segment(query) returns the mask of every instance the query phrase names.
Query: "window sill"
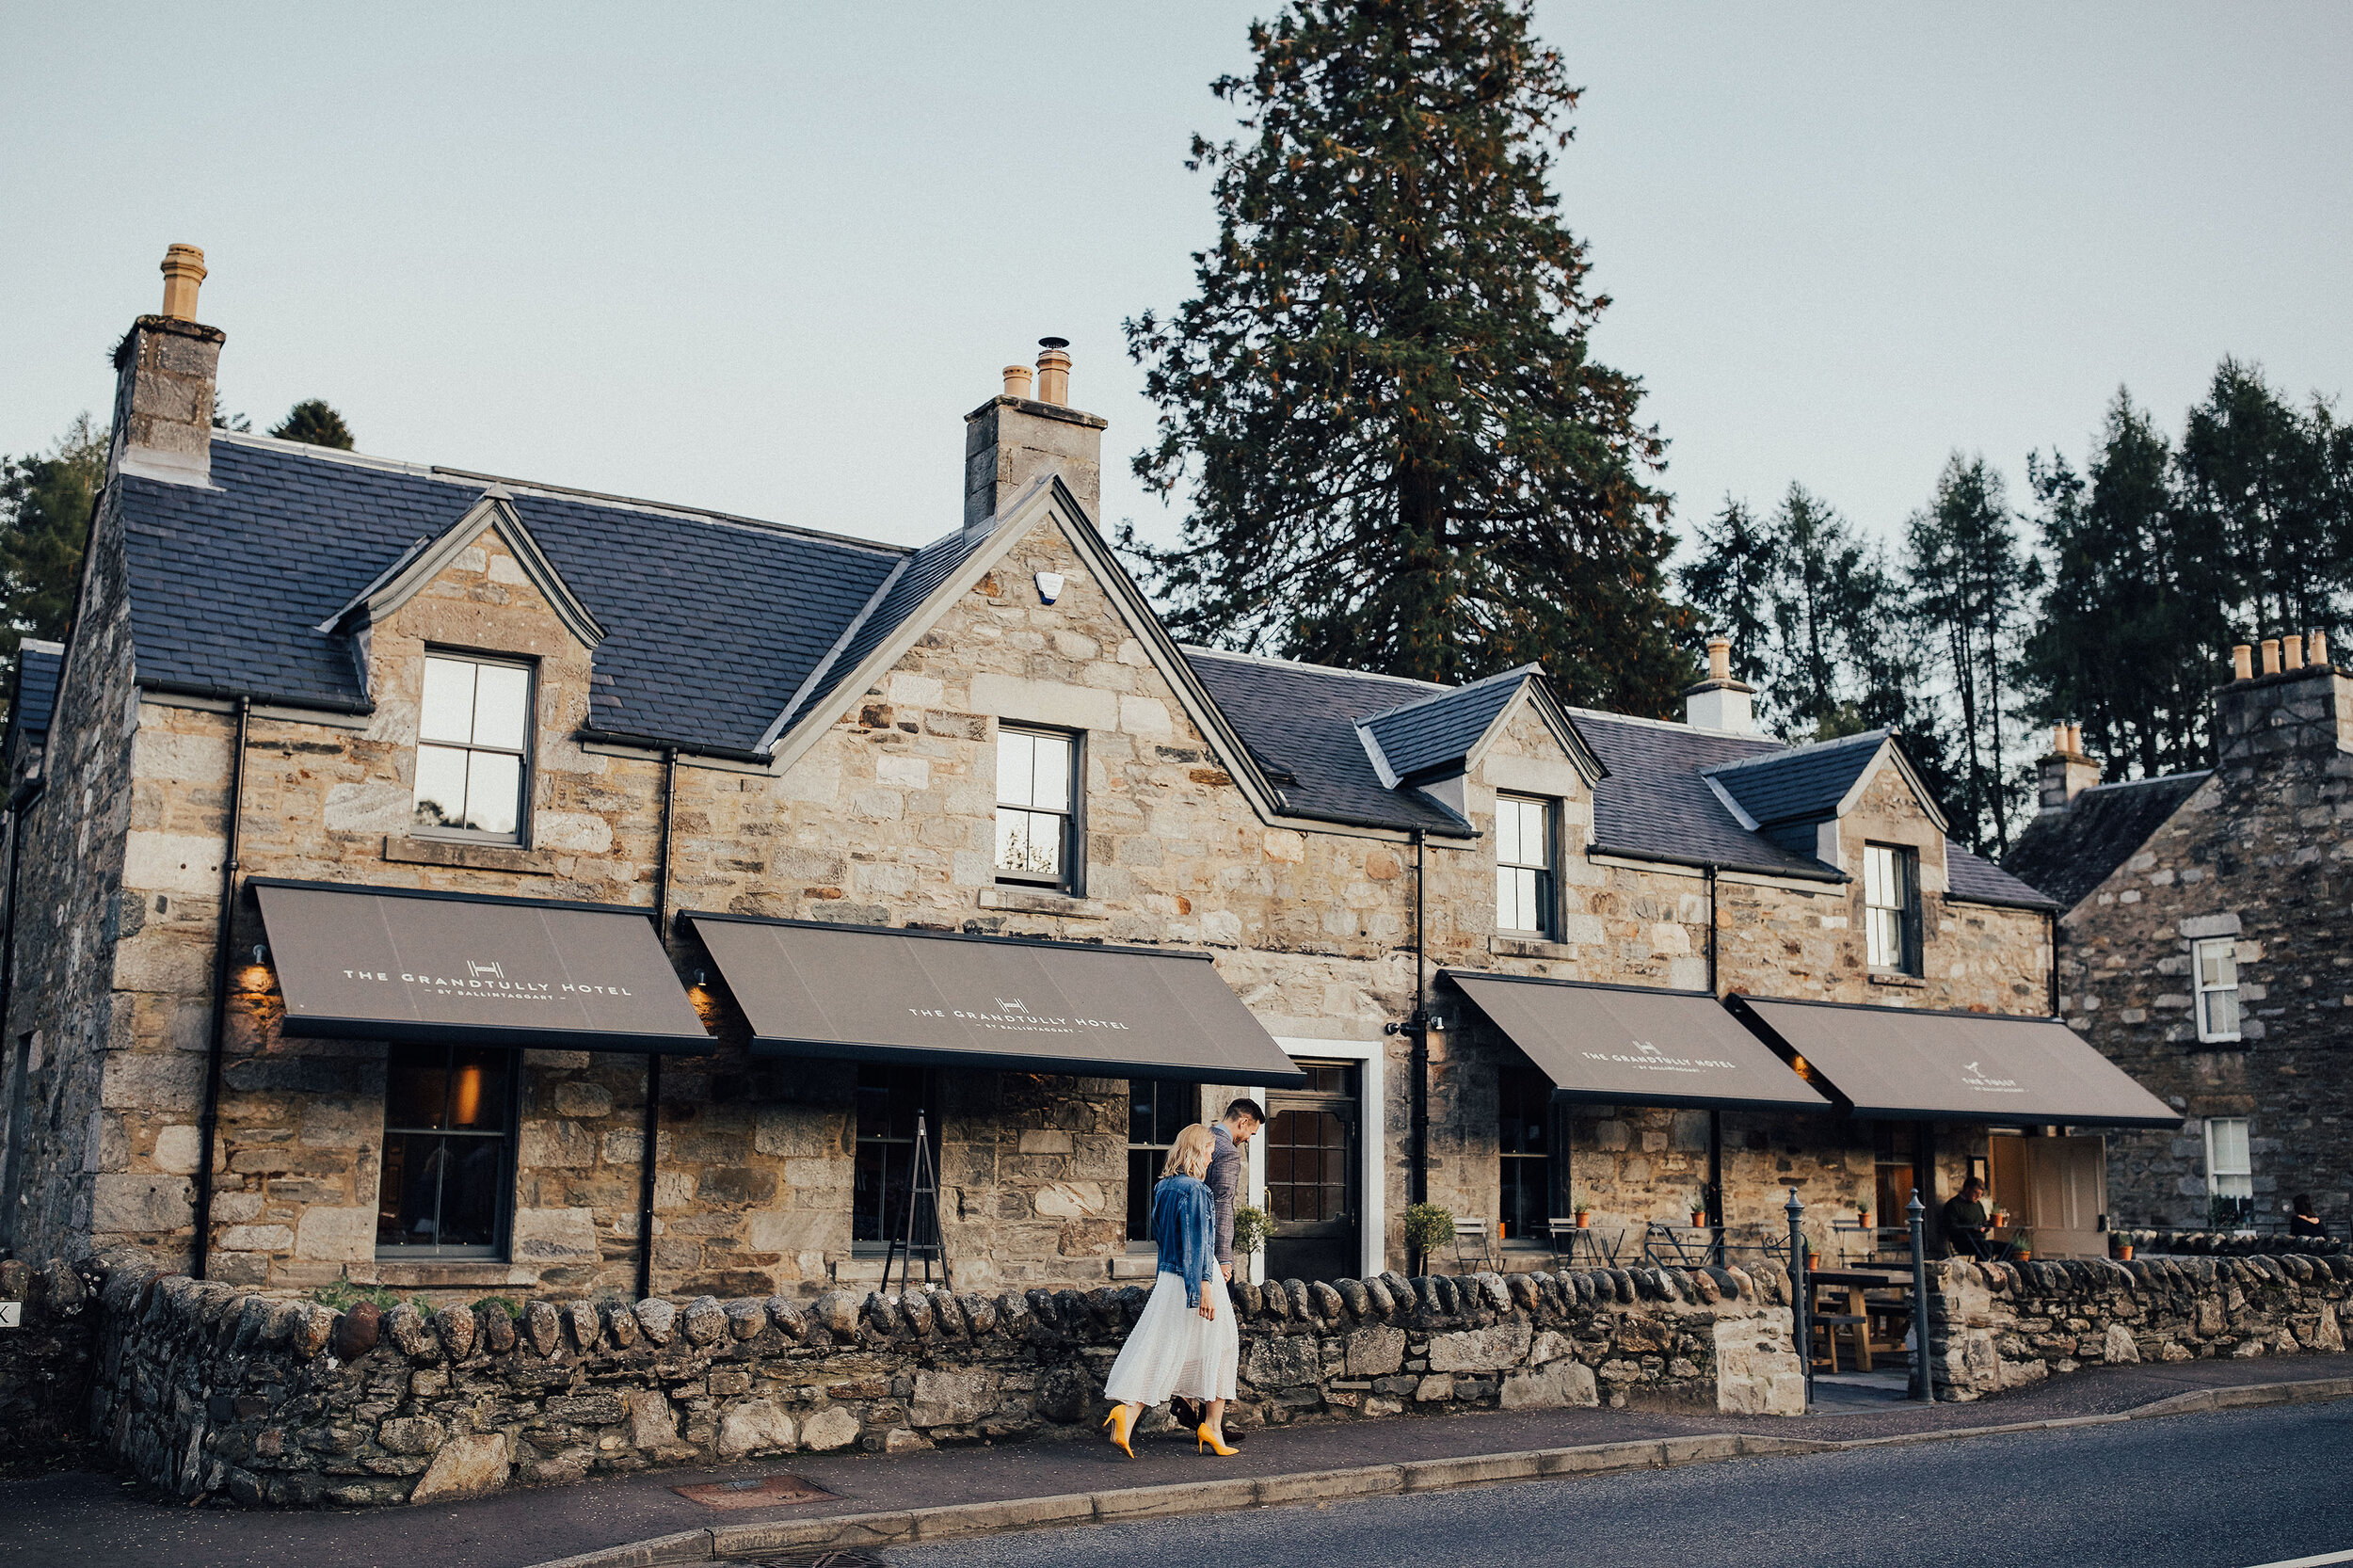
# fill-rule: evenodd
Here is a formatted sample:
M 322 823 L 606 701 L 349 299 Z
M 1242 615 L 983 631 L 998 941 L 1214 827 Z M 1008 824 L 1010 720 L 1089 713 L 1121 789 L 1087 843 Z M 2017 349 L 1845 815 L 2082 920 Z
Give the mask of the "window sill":
M 1927 988 L 1927 983 L 1924 978 L 1896 971 L 1875 970 L 1868 975 L 1868 983 L 1872 984 L 1908 989 L 1923 990 Z
M 461 840 L 446 840 L 387 835 L 382 854 L 385 861 L 499 871 L 536 875 L 553 875 L 557 872 L 552 856 L 546 851 Z
M 538 1272 L 494 1258 L 407 1258 L 383 1256 L 375 1260 L 375 1284 L 380 1287 L 401 1288 L 462 1288 L 494 1286 L 536 1287 L 540 1282 Z
M 980 889 L 978 902 L 981 908 L 1054 915 L 1077 919 L 1109 919 L 1112 911 L 1101 902 L 1041 888 L 1032 888 L 1014 886 L 997 886 Z
M 1497 935 L 1488 939 L 1488 951 L 1495 955 L 1545 959 L 1575 960 L 1580 951 L 1573 945 L 1557 942 L 1543 937 Z

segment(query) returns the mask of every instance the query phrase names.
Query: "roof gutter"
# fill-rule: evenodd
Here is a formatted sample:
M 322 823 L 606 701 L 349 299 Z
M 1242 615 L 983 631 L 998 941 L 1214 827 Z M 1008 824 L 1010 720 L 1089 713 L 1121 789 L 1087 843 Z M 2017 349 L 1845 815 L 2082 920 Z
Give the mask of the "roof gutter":
M 697 756 L 765 766 L 773 765 L 775 759 L 766 751 L 697 744 L 630 732 L 583 726 L 574 731 L 574 740 L 584 743 L 637 747 L 660 755 L 674 751 L 682 756 Z
M 248 690 L 216 683 L 145 678 L 136 683 L 143 690 L 218 700 L 232 704 L 243 701 L 274 706 L 365 716 L 376 712 L 376 705 L 369 698 L 345 698 L 311 695 L 296 696 L 262 696 Z
M 1854 880 L 1850 873 L 1834 870 L 1814 870 L 1799 867 L 1770 866 L 1593 842 L 1588 853 L 1692 868 L 1705 872 L 1732 872 L 1842 884 Z

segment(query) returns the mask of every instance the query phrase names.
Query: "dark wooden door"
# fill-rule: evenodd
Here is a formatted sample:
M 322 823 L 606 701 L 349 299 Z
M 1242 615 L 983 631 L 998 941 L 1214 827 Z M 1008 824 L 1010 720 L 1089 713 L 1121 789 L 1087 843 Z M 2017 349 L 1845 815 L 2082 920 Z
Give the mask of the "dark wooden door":
M 1357 1067 L 1352 1064 L 1300 1062 L 1309 1080 L 1305 1088 L 1271 1093 L 1266 1138 L 1267 1199 L 1273 1224 L 1266 1259 L 1270 1279 L 1353 1278 L 1359 1270 L 1358 1173 L 1361 1117 Z

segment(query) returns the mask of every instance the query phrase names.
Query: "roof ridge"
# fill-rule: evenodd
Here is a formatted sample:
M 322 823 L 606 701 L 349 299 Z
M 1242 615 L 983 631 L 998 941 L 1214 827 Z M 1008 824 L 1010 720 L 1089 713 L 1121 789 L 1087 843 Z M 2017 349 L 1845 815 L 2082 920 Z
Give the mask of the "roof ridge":
M 2212 776 L 2214 769 L 2197 769 L 2124 780 L 2110 781 L 2088 787 L 2077 795 L 2138 788 L 2153 784 L 2175 783 Z
M 62 654 L 65 647 L 64 642 L 26 637 L 21 639 L 18 646 L 22 649 L 31 649 L 38 652 Z
M 1811 742 L 1793 745 L 1786 744 L 1777 752 L 1712 764 L 1698 771 L 1712 775 L 1771 762 L 1783 761 L 1868 743 L 1875 747 L 1885 743 L 1895 732 L 1891 729 L 1883 728 L 1825 741 Z
M 1525 680 L 1532 675 L 1541 675 L 1541 665 L 1532 663 L 1457 686 L 1444 687 L 1392 708 L 1381 711 L 1355 721 L 1360 728 L 1440 701 L 1510 680 Z
M 1591 717 L 1609 722 L 1659 728 L 1693 735 L 1753 743 L 1774 748 L 1769 755 L 1776 755 L 1793 749 L 1788 744 L 1775 737 L 1756 732 L 1709 729 L 1679 720 L 1657 719 L 1591 708 L 1564 705 L 1562 710 L 1574 717 Z
M 1213 648 L 1208 645 L 1178 644 L 1179 651 L 1188 655 L 1198 654 L 1225 660 L 1337 674 L 1358 679 L 1386 681 L 1421 687 L 1434 695 L 1464 689 L 1376 671 L 1360 670 L 1276 656 Z

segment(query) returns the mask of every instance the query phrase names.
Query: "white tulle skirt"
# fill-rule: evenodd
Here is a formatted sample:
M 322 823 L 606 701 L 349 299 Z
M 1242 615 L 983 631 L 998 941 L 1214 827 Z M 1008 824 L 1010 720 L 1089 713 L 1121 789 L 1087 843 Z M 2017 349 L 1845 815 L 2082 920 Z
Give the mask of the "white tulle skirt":
M 1185 1283 L 1176 1273 L 1161 1272 L 1138 1321 L 1106 1378 L 1105 1398 L 1116 1402 L 1135 1402 L 1153 1408 L 1178 1395 L 1196 1400 L 1233 1400 L 1240 1354 L 1238 1324 L 1222 1272 L 1216 1272 L 1203 1288 L 1203 1301 L 1215 1304 L 1216 1319 L 1205 1320 L 1197 1307 L 1188 1305 Z

